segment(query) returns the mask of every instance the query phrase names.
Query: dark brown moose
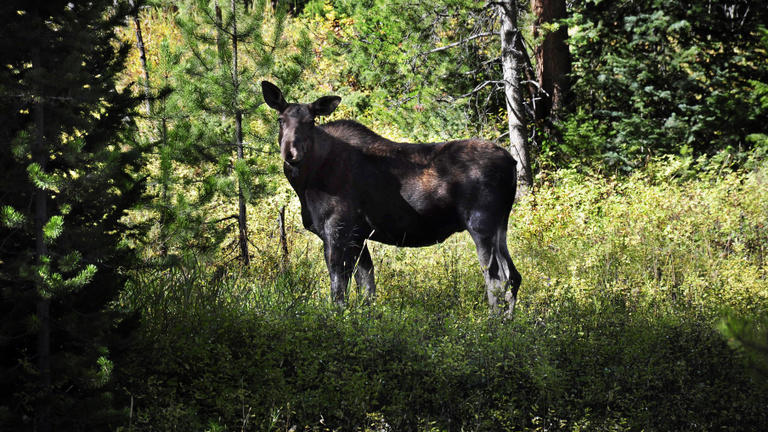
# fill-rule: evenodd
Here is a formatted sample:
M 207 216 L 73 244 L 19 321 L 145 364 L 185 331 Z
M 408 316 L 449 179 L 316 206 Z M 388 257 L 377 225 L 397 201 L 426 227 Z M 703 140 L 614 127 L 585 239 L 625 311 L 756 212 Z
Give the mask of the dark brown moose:
M 516 162 L 508 152 L 491 142 L 474 139 L 425 144 L 397 143 L 383 138 L 357 122 L 344 119 L 316 126 L 314 118 L 331 114 L 342 100 L 337 96 L 324 96 L 309 104 L 287 103 L 278 87 L 263 80 L 262 89 L 266 104 L 279 112 L 279 143 L 285 174 L 300 200 L 303 225 L 323 240 L 326 263 L 330 274 L 332 300 L 344 304 L 346 288 L 353 273 L 358 285 L 365 288 L 369 300 L 375 295 L 374 267 L 366 243 L 367 239 L 400 246 L 419 247 L 442 242 L 453 233 L 468 230 L 476 245 L 479 260 L 484 273 L 489 304 L 494 311 L 513 311 L 521 278 L 510 257 L 506 241 L 507 224 L 516 190 Z

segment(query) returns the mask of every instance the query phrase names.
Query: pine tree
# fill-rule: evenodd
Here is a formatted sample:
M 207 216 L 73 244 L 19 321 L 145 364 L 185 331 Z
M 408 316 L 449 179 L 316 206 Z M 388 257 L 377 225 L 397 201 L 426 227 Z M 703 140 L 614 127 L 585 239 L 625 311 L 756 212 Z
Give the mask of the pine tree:
M 152 82 L 155 100 L 149 119 L 151 123 L 152 146 L 157 156 L 157 169 L 149 172 L 155 187 L 151 192 L 155 199 L 148 207 L 157 215 L 155 235 L 145 240 L 150 257 L 155 252 L 167 259 L 159 261 L 159 265 L 168 265 L 179 257 L 196 258 L 215 255 L 226 236 L 226 230 L 217 227 L 220 222 L 210 207 L 213 196 L 209 191 L 206 181 L 211 181 L 205 173 L 212 171 L 211 166 L 219 168 L 218 149 L 214 140 L 218 137 L 209 130 L 209 123 L 190 113 L 188 95 L 182 90 L 190 78 L 185 75 L 183 63 L 184 49 L 173 45 L 166 40 L 162 40 L 156 48 L 157 63 L 149 65 L 149 73 L 155 78 Z M 197 194 L 189 192 L 199 190 Z
M 134 175 L 142 164 L 142 153 L 131 141 L 133 111 L 138 101 L 128 91 L 115 88 L 115 77 L 122 69 L 127 47 L 117 44 L 114 29 L 123 24 L 131 9 L 128 4 L 107 0 L 74 3 L 67 0 L 29 1 L 8 1 L 0 6 L 2 20 L 0 90 L 3 111 L 0 117 L 0 140 L 6 144 L 0 146 L 0 353 L 0 423 L 12 430 L 90 430 L 116 426 L 124 419 L 109 385 L 113 356 L 120 343 L 123 315 L 108 307 L 125 282 L 119 268 L 131 264 L 132 252 L 122 246 L 123 235 L 130 231 L 123 221 L 124 212 L 142 196 L 143 182 Z
M 180 5 L 177 23 L 182 32 L 188 55 L 181 57 L 173 78 L 175 108 L 187 115 L 176 121 L 174 127 L 181 142 L 194 143 L 198 150 L 191 159 L 209 161 L 204 167 L 196 166 L 201 178 L 193 179 L 200 185 L 195 204 L 208 217 L 204 225 L 210 228 L 215 238 L 221 238 L 221 233 L 230 231 L 236 220 L 237 244 L 241 261 L 247 265 L 249 261 L 247 215 L 246 206 L 257 198 L 264 185 L 264 176 L 277 171 L 272 131 L 250 127 L 253 120 L 268 113 L 258 109 L 263 103 L 260 87 L 256 85 L 262 78 L 275 79 L 285 85 L 295 84 L 311 60 L 310 42 L 303 32 L 294 48 L 285 39 L 286 9 L 280 2 L 274 11 L 266 0 L 243 3 L 232 0 L 228 2 L 193 0 Z M 190 152 L 178 153 L 178 163 L 190 164 Z M 231 202 L 236 202 L 236 210 L 231 209 Z

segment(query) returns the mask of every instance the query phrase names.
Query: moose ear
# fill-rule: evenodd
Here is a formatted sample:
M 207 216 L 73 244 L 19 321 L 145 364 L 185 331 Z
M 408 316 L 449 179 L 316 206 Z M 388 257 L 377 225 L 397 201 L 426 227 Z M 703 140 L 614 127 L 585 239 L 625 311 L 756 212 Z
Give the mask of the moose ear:
M 324 96 L 311 103 L 309 107 L 311 113 L 315 116 L 325 116 L 331 114 L 337 107 L 341 101 L 341 98 L 337 96 Z
M 262 81 L 261 83 L 263 96 L 265 101 L 267 105 L 281 113 L 288 105 L 283 96 L 279 88 L 273 84 L 267 81 Z

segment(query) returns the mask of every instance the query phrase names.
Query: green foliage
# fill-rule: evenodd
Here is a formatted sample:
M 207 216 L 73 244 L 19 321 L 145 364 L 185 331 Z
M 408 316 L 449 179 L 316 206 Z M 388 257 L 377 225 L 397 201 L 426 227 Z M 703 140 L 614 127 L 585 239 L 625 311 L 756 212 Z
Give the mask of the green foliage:
M 765 379 L 768 377 L 768 320 L 765 315 L 755 318 L 750 319 L 735 315 L 731 315 L 721 321 L 719 328 L 721 332 L 729 338 L 729 343 L 736 348 L 743 350 L 746 354 L 750 366 L 755 373 L 758 382 L 766 383 Z
M 315 0 L 307 5 L 303 15 L 318 24 L 327 39 L 321 46 L 323 54 L 319 67 L 327 67 L 337 83 L 328 82 L 328 74 L 323 74 L 317 85 L 333 87 L 352 109 L 351 114 L 369 124 L 397 129 L 396 137 L 413 141 L 440 141 L 484 133 L 499 134 L 494 128 L 503 122 L 495 117 L 505 103 L 497 90 L 499 44 L 493 33 L 494 11 L 486 3 L 472 0 L 455 0 L 426 3 L 414 3 L 403 0 L 391 1 L 325 1 Z M 455 49 L 438 49 L 471 37 L 477 33 L 491 33 L 460 44 Z M 490 81 L 474 92 L 475 88 L 484 81 Z
M 739 156 L 755 146 L 755 141 L 747 138 L 752 134 L 765 134 L 766 112 L 760 89 L 768 82 L 768 53 L 765 35 L 766 10 L 761 1 L 745 1 L 730 8 L 723 5 L 713 7 L 711 2 L 700 0 L 673 3 L 654 0 L 600 2 L 584 1 L 575 3 L 569 25 L 574 30 L 569 41 L 574 60 L 576 114 L 565 126 L 567 130 L 578 129 L 583 122 L 599 121 L 605 127 L 594 130 L 592 150 L 596 145 L 606 165 L 617 171 L 629 171 L 648 161 L 649 156 L 664 154 L 711 154 L 725 150 Z M 591 158 L 594 153 L 589 150 L 584 156 Z
M 237 212 L 236 199 L 240 193 L 247 204 L 253 204 L 266 192 L 274 190 L 277 152 L 272 127 L 266 125 L 271 113 L 264 108 L 260 87 L 256 84 L 262 79 L 276 80 L 283 84 L 295 84 L 311 61 L 309 40 L 305 32 L 289 36 L 285 34 L 287 14 L 283 6 L 273 10 L 265 0 L 246 3 L 236 2 L 234 12 L 228 2 L 190 1 L 181 3 L 177 12 L 159 9 L 150 12 L 151 19 L 145 27 L 166 34 L 162 41 L 147 48 L 157 59 L 149 63 L 149 73 L 161 95 L 154 106 L 148 133 L 158 150 L 157 165 L 150 167 L 149 173 L 158 186 L 152 191 L 157 195 L 152 214 L 157 224 L 147 245 L 147 255 L 184 254 L 188 252 L 229 255 L 231 245 L 221 243 L 235 231 L 232 221 Z M 236 156 L 236 119 L 241 116 L 243 157 Z M 238 43 L 237 70 L 234 69 L 233 37 Z M 233 36 L 234 25 L 238 35 Z
M 154 96 L 151 112 L 132 130 L 129 82 L 138 80 L 137 62 L 114 88 L 127 49 L 115 41 L 112 29 L 127 17 L 113 2 L 53 2 L 44 26 L 18 1 L 0 7 L 12 37 L 1 44 L 0 94 L 7 103 L 0 121 L 0 184 L 5 192 L 0 214 L 0 369 L 0 387 L 13 390 L 0 398 L 0 423 L 27 430 L 41 394 L 36 367 L 37 302 L 51 300 L 55 347 L 52 360 L 57 429 L 204 430 L 767 430 L 764 312 L 767 308 L 768 151 L 765 7 L 750 0 L 727 10 L 699 0 L 674 4 L 655 0 L 574 2 L 570 42 L 575 64 L 575 110 L 561 123 L 562 139 L 543 141 L 537 190 L 516 204 L 509 226 L 509 247 L 524 280 L 517 313 L 511 320 L 489 315 L 473 243 L 464 233 L 440 245 L 416 250 L 371 244 L 378 282 L 378 299 L 371 305 L 351 286 L 347 309 L 331 304 L 321 243 L 301 226 L 298 203 L 279 173 L 274 113 L 263 107 L 258 81 L 277 81 L 293 102 L 335 92 L 345 98 L 335 117 L 355 117 L 389 137 L 404 140 L 440 140 L 477 134 L 496 135 L 504 123 L 503 102 L 488 84 L 466 98 L 452 99 L 498 79 L 496 38 L 479 37 L 453 50 L 438 49 L 496 25 L 487 1 L 293 1 L 294 17 L 283 2 L 216 2 L 192 0 L 175 5 L 159 0 L 141 11 Z M 232 263 L 234 203 L 241 194 L 249 205 L 252 263 L 248 270 Z M 36 103 L 44 103 L 48 160 L 40 164 L 33 116 Z M 274 219 L 286 204 L 289 256 L 283 258 Z M 39 72 L 25 47 L 45 39 L 44 59 L 57 67 Z M 124 217 L 143 190 L 136 173 L 146 176 L 153 203 Z M 36 220 L 31 203 L 37 190 L 46 192 L 49 212 Z M 235 117 L 243 115 L 244 158 L 235 156 Z M 140 328 L 129 345 L 121 339 L 133 324 L 125 313 L 140 315 Z M 239 67 L 234 71 L 230 32 L 238 24 Z M 137 268 L 126 245 L 143 246 L 145 264 Z M 36 225 L 44 239 L 45 255 L 34 250 Z M 146 163 L 135 138 L 155 151 Z M 24 98 L 42 88 L 50 100 Z
M 130 331 L 121 325 L 127 316 L 108 307 L 126 281 L 119 268 L 133 265 L 134 253 L 122 247 L 122 240 L 136 233 L 137 228 L 124 224 L 125 210 L 138 203 L 145 185 L 136 173 L 144 163 L 142 149 L 133 139 L 132 111 L 138 101 L 130 95 L 130 89 L 117 87 L 115 82 L 124 65 L 127 48 L 118 41 L 114 30 L 125 22 L 131 7 L 127 2 L 109 0 L 85 2 L 53 1 L 40 2 L 6 1 L 0 7 L 0 18 L 4 24 L 0 55 L 3 65 L 0 74 L 0 141 L 11 144 L 0 146 L 0 187 L 3 191 L 0 224 L 0 389 L 0 423 L 4 430 L 46 430 L 82 430 L 111 429 L 124 422 L 123 402 L 115 399 L 115 383 L 107 372 L 112 352 L 119 352 L 118 341 Z
M 25 219 L 24 215 L 12 207 L 5 204 L 0 211 L 0 220 L 3 226 L 11 229 L 20 227 L 24 223 Z
M 53 242 L 56 238 L 60 236 L 62 232 L 64 224 L 64 220 L 61 215 L 57 215 L 50 218 L 48 222 L 43 226 L 43 234 L 47 242 Z
M 711 180 L 687 181 L 687 170 L 701 170 L 682 159 L 672 159 L 624 182 L 602 179 L 591 180 L 587 177 L 573 173 L 556 181 L 563 186 L 544 189 L 519 207 L 521 217 L 512 219 L 515 226 L 529 227 L 514 248 L 530 257 L 533 262 L 548 263 L 535 278 L 550 281 L 554 287 L 565 285 L 580 292 L 589 293 L 602 289 L 626 293 L 635 307 L 670 308 L 670 312 L 691 307 L 714 316 L 729 308 L 738 308 L 743 313 L 757 313 L 765 297 L 764 285 L 766 206 L 764 161 L 761 169 L 744 175 L 733 174 L 720 178 L 715 170 Z M 543 285 L 541 302 L 551 302 L 551 290 Z
M 57 185 L 58 182 L 54 176 L 44 172 L 38 163 L 31 163 L 27 168 L 27 172 L 29 175 L 30 181 L 39 189 L 48 191 L 57 192 L 59 191 Z

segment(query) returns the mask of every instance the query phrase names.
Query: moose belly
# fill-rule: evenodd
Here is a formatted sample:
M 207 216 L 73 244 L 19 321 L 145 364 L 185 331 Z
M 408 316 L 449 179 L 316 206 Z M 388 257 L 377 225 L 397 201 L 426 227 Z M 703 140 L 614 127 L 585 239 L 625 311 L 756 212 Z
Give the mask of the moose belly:
M 416 247 L 432 245 L 443 241 L 452 234 L 466 229 L 462 223 L 454 204 L 447 195 L 446 191 L 425 187 L 418 176 L 401 182 L 398 189 L 381 188 L 375 200 L 365 200 L 364 210 L 366 221 L 373 230 L 372 239 L 383 243 L 401 246 Z
M 409 247 L 418 247 L 427 246 L 442 242 L 451 235 L 464 229 L 459 220 L 447 212 L 446 214 L 425 216 L 419 215 L 390 214 L 383 217 L 366 218 L 372 230 L 371 239 L 386 244 Z

